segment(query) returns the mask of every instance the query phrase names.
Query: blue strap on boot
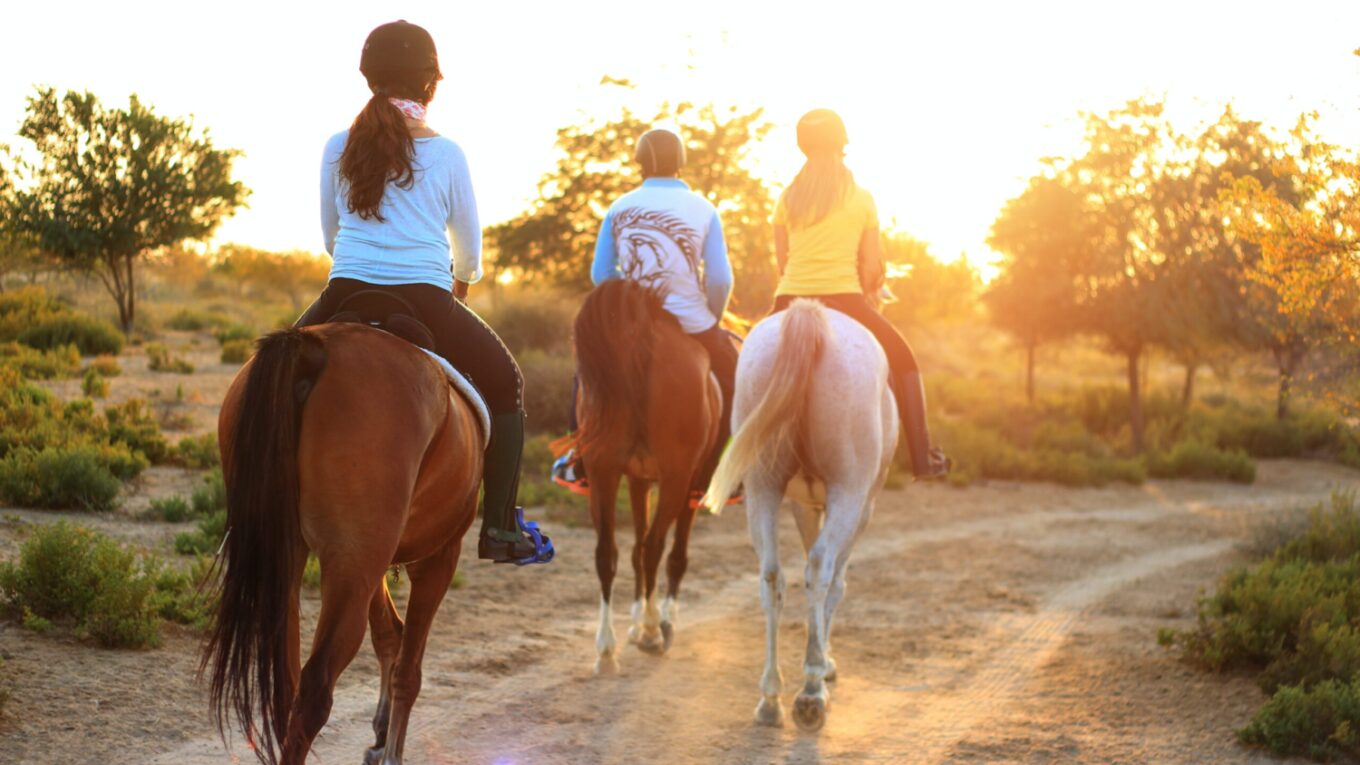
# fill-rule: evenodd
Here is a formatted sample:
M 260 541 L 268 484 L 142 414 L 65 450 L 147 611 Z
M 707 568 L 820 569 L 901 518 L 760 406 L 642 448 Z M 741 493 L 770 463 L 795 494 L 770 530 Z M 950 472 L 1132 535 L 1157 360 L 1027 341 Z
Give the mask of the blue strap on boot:
M 521 566 L 533 564 L 545 564 L 553 560 L 555 553 L 555 549 L 551 540 L 542 534 L 537 522 L 525 521 L 522 506 L 515 506 L 515 513 L 518 524 L 529 536 L 535 547 L 535 553 L 531 555 L 512 561 L 517 565 Z

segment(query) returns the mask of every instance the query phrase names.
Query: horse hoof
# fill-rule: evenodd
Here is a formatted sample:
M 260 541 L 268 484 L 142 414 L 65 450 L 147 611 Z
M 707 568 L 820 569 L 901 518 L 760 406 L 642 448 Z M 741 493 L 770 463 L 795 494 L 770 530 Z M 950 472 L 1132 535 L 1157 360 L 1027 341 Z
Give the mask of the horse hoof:
M 799 729 L 806 732 L 817 732 L 824 726 L 826 719 L 826 701 L 820 697 L 810 696 L 799 696 L 795 701 L 792 716 Z
M 619 664 L 613 653 L 610 653 L 599 656 L 594 666 L 594 675 L 598 677 L 601 676 L 610 676 L 618 674 L 620 670 Z
M 380 765 L 383 759 L 385 752 L 385 747 L 374 747 L 366 750 L 364 757 L 364 765 Z
M 672 623 L 668 621 L 663 621 L 660 626 L 663 642 L 662 653 L 668 651 L 672 644 L 674 635 L 674 627 Z
M 829 682 L 833 682 L 838 678 L 837 668 L 835 662 L 828 658 L 827 661 L 828 669 L 823 677 L 824 681 Z
M 649 634 L 644 632 L 639 638 L 637 642 L 637 648 L 645 653 L 657 656 L 664 655 L 668 646 L 668 642 L 660 632 Z
M 641 629 L 639 625 L 635 624 L 630 626 L 627 635 L 627 641 L 629 644 L 636 645 L 640 642 L 641 636 Z
M 777 698 L 764 698 L 760 701 L 755 712 L 755 721 L 758 725 L 774 727 L 783 727 L 783 709 L 781 701 Z

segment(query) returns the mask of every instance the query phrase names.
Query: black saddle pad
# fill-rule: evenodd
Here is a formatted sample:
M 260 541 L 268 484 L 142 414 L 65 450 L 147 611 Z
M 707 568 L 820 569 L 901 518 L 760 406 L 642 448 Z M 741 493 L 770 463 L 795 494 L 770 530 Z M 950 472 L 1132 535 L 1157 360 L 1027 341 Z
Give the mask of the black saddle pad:
M 362 323 L 384 330 L 426 350 L 435 351 L 434 336 L 426 325 L 417 318 L 417 312 L 411 304 L 397 294 L 379 289 L 370 289 L 353 293 L 342 301 L 335 314 L 328 319 L 329 323 L 345 322 Z

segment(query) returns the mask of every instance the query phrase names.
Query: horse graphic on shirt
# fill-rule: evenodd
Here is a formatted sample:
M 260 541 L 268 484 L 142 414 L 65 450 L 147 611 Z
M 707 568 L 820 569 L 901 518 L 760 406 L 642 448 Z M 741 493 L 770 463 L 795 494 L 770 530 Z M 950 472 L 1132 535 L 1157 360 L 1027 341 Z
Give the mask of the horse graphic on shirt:
M 613 218 L 613 225 L 619 257 L 620 269 L 626 279 L 637 281 L 651 288 L 664 290 L 671 278 L 688 274 L 697 281 L 701 280 L 699 266 L 702 239 L 699 233 L 681 218 L 667 211 L 635 207 L 615 211 Z

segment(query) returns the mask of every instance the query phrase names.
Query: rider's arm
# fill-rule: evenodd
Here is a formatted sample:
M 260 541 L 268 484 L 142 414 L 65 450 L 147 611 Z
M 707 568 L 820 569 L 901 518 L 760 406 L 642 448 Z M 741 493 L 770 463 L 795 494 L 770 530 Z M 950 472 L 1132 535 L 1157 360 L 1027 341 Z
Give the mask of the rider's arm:
M 612 221 L 613 215 L 611 210 L 606 214 L 597 239 L 591 271 L 592 282 L 597 285 L 609 280 L 623 278 L 623 274 L 619 268 L 616 242 L 613 234 Z
M 732 291 L 733 277 L 723 230 L 720 218 L 715 209 L 704 243 L 703 251 L 704 271 L 704 284 L 708 305 L 715 317 L 721 321 Z
M 456 281 L 468 284 L 477 282 L 483 276 L 482 259 L 482 235 L 475 197 L 465 156 L 460 147 L 453 145 L 450 166 L 450 191 L 451 197 L 450 212 L 446 225 L 449 233 L 452 252 L 453 275 Z
M 879 230 L 877 226 L 870 228 L 866 228 L 862 233 L 858 248 L 858 270 L 862 289 L 865 294 L 876 293 L 883 284 L 885 275 L 880 246 Z
M 778 270 L 778 274 L 782 277 L 787 264 L 789 247 L 788 238 L 788 232 L 786 226 L 782 224 L 775 224 L 774 229 L 775 253 Z
M 345 133 L 341 133 L 329 139 L 323 153 L 320 178 L 320 214 L 324 245 L 327 253 L 333 255 L 335 241 L 339 228 L 339 212 L 336 199 L 337 195 L 336 179 L 338 163 L 345 144 Z

